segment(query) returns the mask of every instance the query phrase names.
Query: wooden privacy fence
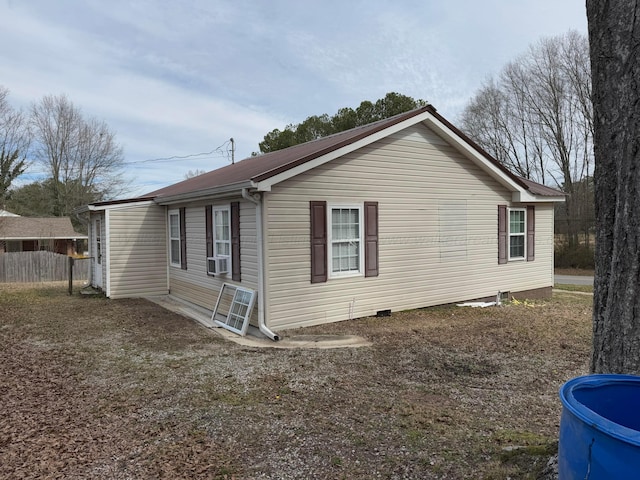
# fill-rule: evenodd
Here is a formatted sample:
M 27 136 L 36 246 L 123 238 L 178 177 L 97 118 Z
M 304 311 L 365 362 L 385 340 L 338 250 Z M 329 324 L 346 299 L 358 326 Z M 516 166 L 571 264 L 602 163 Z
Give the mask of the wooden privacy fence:
M 0 254 L 0 283 L 12 282 L 19 283 L 61 281 L 67 281 L 69 277 L 69 258 L 65 255 L 47 251 L 35 251 L 31 252 L 16 252 Z M 73 280 L 85 281 L 89 279 L 90 260 L 82 258 L 73 261 Z

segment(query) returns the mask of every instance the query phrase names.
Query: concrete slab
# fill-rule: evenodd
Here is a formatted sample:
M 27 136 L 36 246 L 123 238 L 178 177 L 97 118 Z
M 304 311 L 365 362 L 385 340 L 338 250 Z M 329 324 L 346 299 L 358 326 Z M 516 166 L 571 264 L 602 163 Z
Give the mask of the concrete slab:
M 274 342 L 262 334 L 257 328 L 250 326 L 247 335 L 243 337 L 220 327 L 211 320 L 212 311 L 198 306 L 170 295 L 145 297 L 149 300 L 169 310 L 194 320 L 211 331 L 225 339 L 246 347 L 286 349 L 319 349 L 352 348 L 371 346 L 371 342 L 362 337 L 354 335 L 307 335 L 281 336 L 281 340 Z

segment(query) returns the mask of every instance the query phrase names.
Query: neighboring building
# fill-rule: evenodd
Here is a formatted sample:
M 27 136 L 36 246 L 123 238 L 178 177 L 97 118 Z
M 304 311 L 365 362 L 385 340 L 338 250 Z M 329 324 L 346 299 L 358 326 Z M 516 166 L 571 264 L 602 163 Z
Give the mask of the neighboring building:
M 68 217 L 24 217 L 11 214 L 1 214 L 0 219 L 0 254 L 7 252 L 17 252 L 45 250 L 67 255 L 72 255 L 76 253 L 77 241 L 88 237 L 75 231 Z
M 93 284 L 113 298 L 168 294 L 212 310 L 224 282 L 256 290 L 259 305 L 253 321 L 272 339 L 275 331 L 408 309 L 496 296 L 499 291 L 530 298 L 550 295 L 553 284 L 553 203 L 564 201 L 563 193 L 513 175 L 454 127 L 430 105 L 385 120 L 272 153 L 246 159 L 134 199 L 88 205 Z

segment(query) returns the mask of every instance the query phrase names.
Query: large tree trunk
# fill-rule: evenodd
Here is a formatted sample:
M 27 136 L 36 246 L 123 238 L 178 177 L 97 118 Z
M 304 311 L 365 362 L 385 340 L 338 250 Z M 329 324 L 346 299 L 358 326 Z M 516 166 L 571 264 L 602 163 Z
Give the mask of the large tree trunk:
M 595 161 L 596 254 L 594 294 L 592 373 L 640 373 L 640 55 L 640 5 L 634 0 L 587 0 L 587 12 L 589 28 L 595 135 Z

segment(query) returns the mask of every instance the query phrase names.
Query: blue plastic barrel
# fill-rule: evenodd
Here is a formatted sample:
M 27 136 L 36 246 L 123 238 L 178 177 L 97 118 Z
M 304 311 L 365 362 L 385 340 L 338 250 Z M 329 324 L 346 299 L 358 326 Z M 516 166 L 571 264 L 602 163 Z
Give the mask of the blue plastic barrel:
M 560 427 L 558 460 L 559 480 L 592 480 L 635 479 L 640 478 L 640 377 L 628 375 L 589 375 L 575 378 L 565 383 L 560 390 L 560 396 L 563 406 Z

